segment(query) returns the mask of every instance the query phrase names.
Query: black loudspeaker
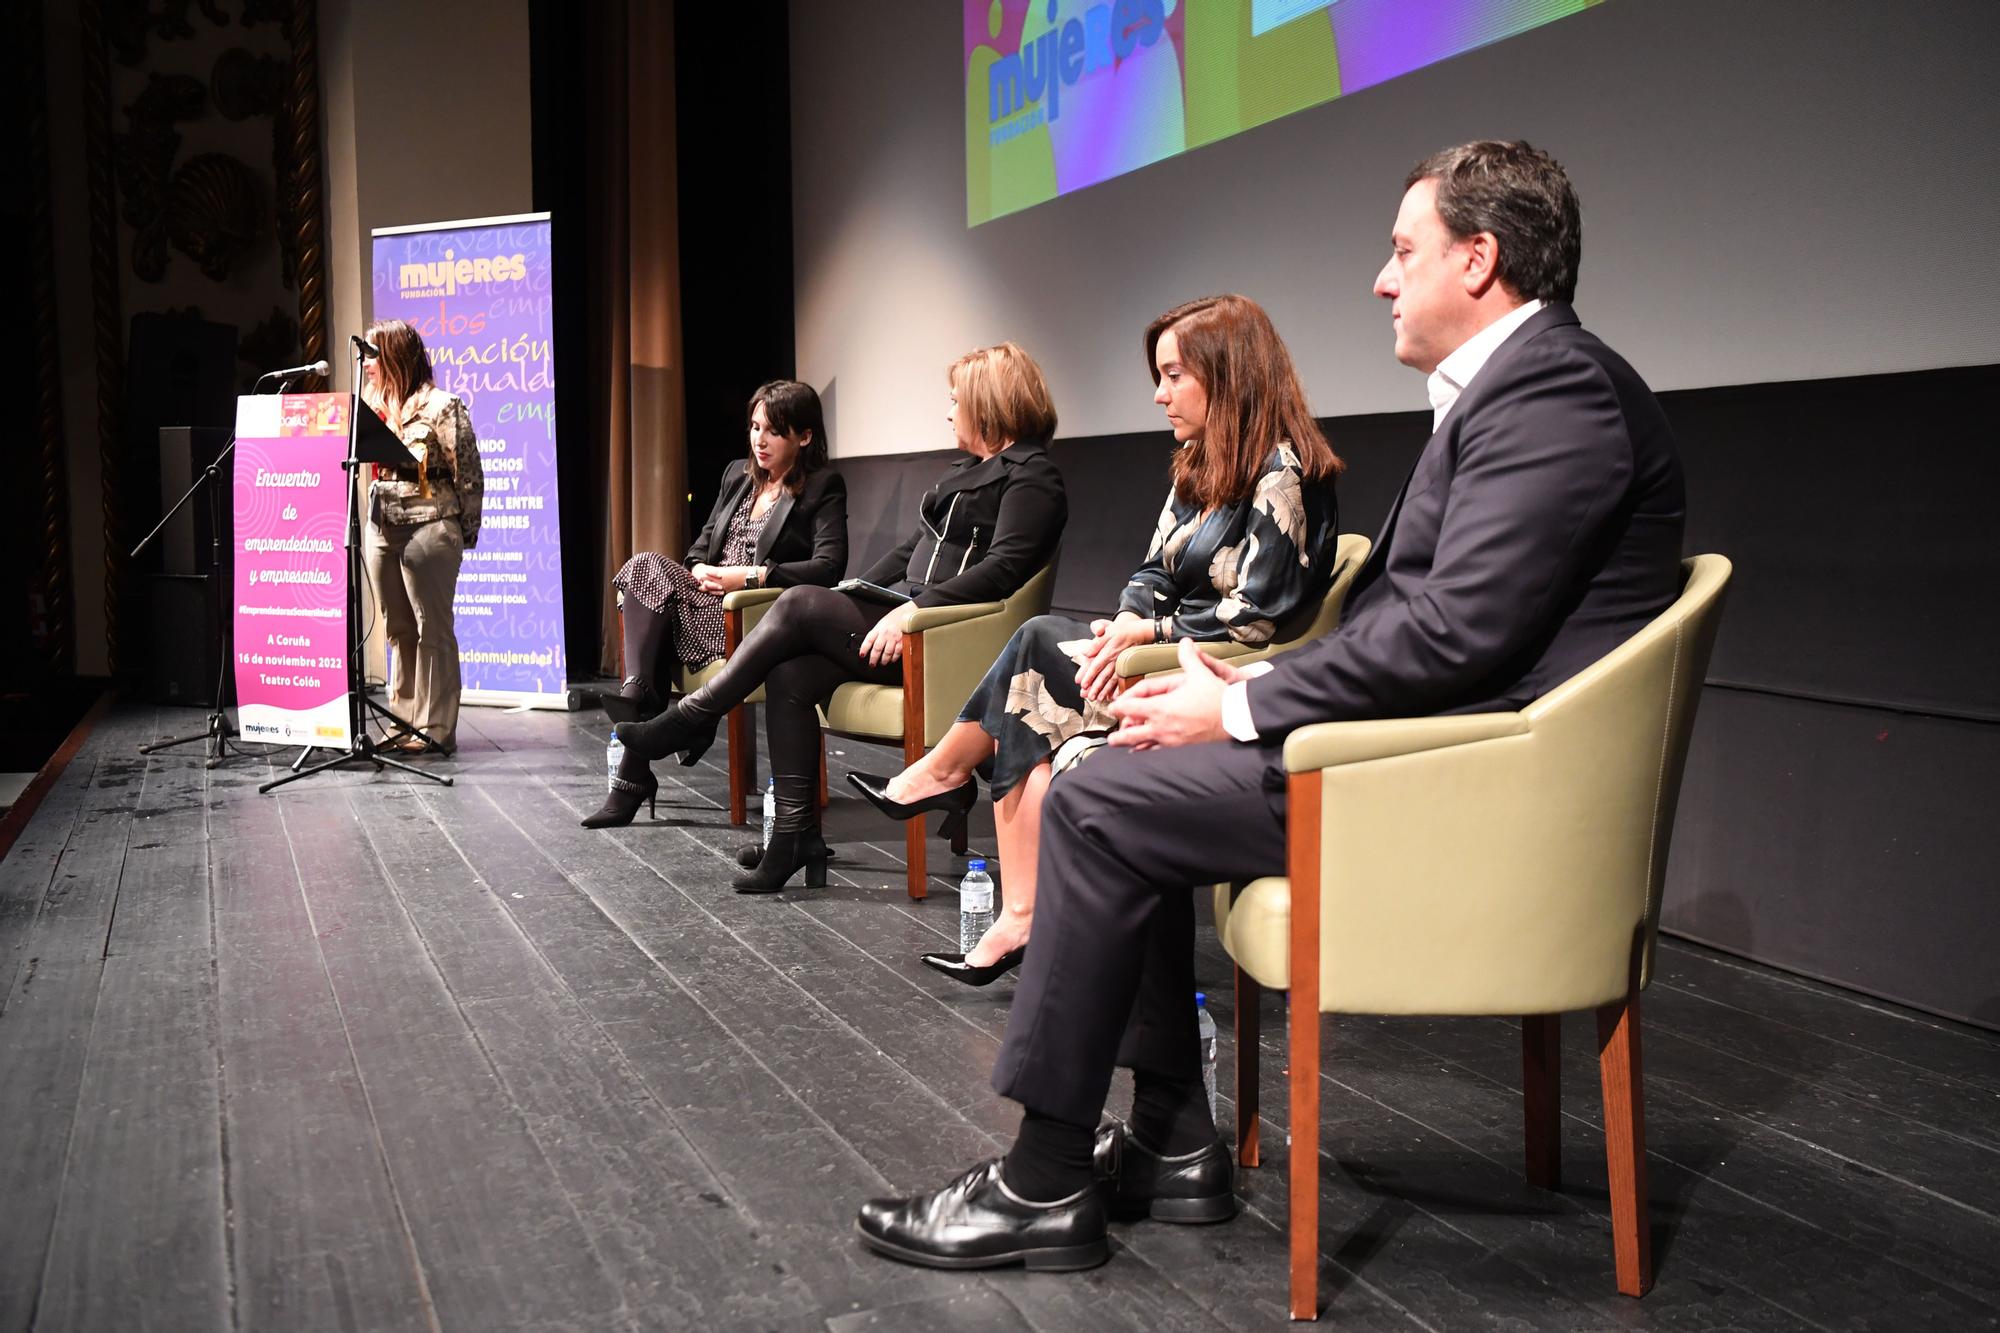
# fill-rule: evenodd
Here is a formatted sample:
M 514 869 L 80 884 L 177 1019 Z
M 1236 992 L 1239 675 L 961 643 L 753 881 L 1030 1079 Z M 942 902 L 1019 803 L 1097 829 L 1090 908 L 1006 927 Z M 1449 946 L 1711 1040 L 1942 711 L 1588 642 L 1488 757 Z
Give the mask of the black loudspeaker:
M 125 428 L 127 474 L 119 487 L 127 505 L 127 531 L 137 536 L 149 531 L 166 509 L 160 502 L 159 449 L 161 428 L 171 426 L 231 428 L 235 418 L 237 327 L 185 315 L 141 313 L 132 315 L 127 357 L 127 387 Z M 195 530 L 195 543 L 206 546 L 206 522 Z M 165 498 L 169 506 L 185 484 Z
M 228 574 L 233 514 L 231 474 L 226 464 L 213 483 L 204 485 L 159 535 L 160 572 L 168 574 L 207 574 L 216 572 L 210 523 L 212 516 L 220 521 L 222 572 Z M 229 442 L 230 431 L 214 427 L 166 426 L 158 431 L 160 513 L 169 510 Z
M 145 580 L 149 615 L 145 675 L 148 700 L 163 705 L 213 707 L 220 647 L 208 577 L 199 575 L 154 574 Z

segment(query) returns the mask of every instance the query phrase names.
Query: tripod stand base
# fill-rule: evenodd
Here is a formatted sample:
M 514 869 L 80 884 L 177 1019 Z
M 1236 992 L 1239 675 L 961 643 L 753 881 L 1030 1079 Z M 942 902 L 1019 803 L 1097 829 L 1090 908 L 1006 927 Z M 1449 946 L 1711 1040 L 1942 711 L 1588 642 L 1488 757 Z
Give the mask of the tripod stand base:
M 258 793 L 264 794 L 289 783 L 351 763 L 373 763 L 378 771 L 388 766 L 447 787 L 455 785 L 451 776 L 432 773 L 382 753 L 372 740 L 363 735 L 358 737 L 351 749 L 332 758 L 314 764 L 301 766 L 307 752 L 302 752 L 290 773 L 259 786 Z
M 204 732 L 170 739 L 139 747 L 139 753 L 148 755 L 199 741 L 204 743 L 205 767 L 213 769 L 230 757 L 257 758 L 267 757 L 270 751 L 254 752 L 233 743 L 231 738 L 238 734 L 223 712 L 216 710 L 208 714 L 208 726 Z

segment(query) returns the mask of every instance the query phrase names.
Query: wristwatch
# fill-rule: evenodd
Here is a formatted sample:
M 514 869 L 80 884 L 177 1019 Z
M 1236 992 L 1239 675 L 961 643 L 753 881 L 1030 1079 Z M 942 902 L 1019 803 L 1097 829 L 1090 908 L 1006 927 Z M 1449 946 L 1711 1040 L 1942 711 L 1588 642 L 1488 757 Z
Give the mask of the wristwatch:
M 760 587 L 763 570 L 753 567 L 746 574 L 744 578 L 744 589 L 754 589 Z

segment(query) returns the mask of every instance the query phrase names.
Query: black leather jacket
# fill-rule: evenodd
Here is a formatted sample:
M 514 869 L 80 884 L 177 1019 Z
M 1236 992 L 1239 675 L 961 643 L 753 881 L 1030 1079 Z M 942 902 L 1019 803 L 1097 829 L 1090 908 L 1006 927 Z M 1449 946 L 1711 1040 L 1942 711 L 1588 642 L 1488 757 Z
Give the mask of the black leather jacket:
M 1002 600 L 1015 592 L 1056 556 L 1067 515 L 1067 501 L 1062 477 L 1048 456 L 1046 439 L 1018 441 L 989 459 L 963 458 L 922 498 L 918 529 L 861 575 L 865 580 L 909 592 L 920 607 Z

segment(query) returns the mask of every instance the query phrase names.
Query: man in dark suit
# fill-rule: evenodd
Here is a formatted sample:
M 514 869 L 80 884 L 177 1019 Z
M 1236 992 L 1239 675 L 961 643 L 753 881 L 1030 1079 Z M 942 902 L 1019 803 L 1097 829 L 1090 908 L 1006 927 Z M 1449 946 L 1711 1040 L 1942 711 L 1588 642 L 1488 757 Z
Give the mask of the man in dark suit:
M 1350 594 L 1338 632 L 1258 670 L 1213 663 L 1183 642 L 1181 676 L 1145 683 L 1121 699 L 1114 746 L 1053 784 L 1045 809 L 1034 929 L 993 1085 L 1026 1108 L 1019 1138 L 1008 1154 L 925 1196 L 868 1203 L 858 1219 L 863 1242 L 888 1256 L 931 1266 L 1088 1267 L 1106 1257 L 1105 1214 L 1199 1223 L 1233 1215 L 1232 1162 L 1208 1112 L 1197 1047 L 1191 885 L 1284 873 L 1285 735 L 1310 722 L 1518 708 L 1596 660 L 1660 613 L 1676 596 L 1684 504 L 1678 452 L 1658 402 L 1630 366 L 1581 327 L 1570 305 L 1580 256 L 1580 209 L 1561 166 L 1524 143 L 1476 142 L 1434 154 L 1411 171 L 1376 294 L 1390 301 L 1398 361 L 1428 374 L 1435 427 Z M 1096 1129 L 1115 1064 L 1136 1071 L 1132 1124 Z

